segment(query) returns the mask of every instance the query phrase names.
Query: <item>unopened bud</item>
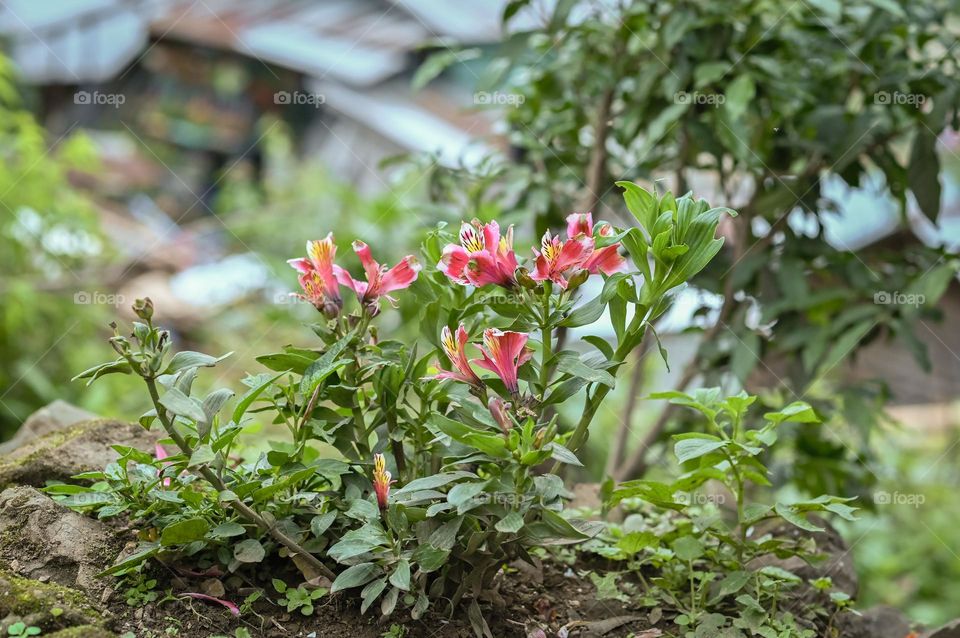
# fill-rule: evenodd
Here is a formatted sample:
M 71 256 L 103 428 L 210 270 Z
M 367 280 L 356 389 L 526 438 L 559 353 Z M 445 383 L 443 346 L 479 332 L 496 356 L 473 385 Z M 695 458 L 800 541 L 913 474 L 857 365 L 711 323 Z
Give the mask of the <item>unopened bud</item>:
M 341 305 L 332 300 L 325 299 L 322 304 L 317 306 L 317 309 L 328 319 L 335 319 L 339 314 L 341 309 Z
M 567 290 L 572 291 L 587 281 L 590 274 L 588 270 L 584 269 L 580 269 L 573 274 L 568 280 L 568 285 Z
M 136 299 L 132 307 L 135 314 L 142 319 L 149 322 L 152 318 L 154 311 L 154 306 L 152 300 L 148 297 L 140 299 Z
M 513 426 L 508 412 L 511 408 L 511 404 L 498 397 L 494 397 L 490 401 L 488 405 L 490 412 L 494 419 L 498 424 L 505 435 L 509 435 L 510 430 Z
M 535 435 L 533 443 L 533 447 L 536 449 L 540 449 L 543 445 L 546 433 L 546 429 L 540 429 Z
M 515 272 L 514 276 L 519 285 L 527 289 L 533 289 L 537 287 L 537 281 L 533 280 L 526 268 L 522 267 L 518 267 Z

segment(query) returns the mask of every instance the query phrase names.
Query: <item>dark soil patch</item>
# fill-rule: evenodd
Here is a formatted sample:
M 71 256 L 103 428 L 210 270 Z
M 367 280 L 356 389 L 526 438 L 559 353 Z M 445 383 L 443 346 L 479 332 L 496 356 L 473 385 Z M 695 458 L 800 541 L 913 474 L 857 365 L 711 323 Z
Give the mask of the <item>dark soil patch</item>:
M 406 628 L 405 638 L 472 638 L 474 634 L 463 607 L 451 615 L 444 613 L 443 603 L 435 603 L 424 619 L 411 620 L 408 613 L 399 610 L 389 619 L 379 619 L 375 609 L 361 616 L 356 597 L 349 594 L 325 597 L 319 601 L 312 616 L 306 617 L 266 602 L 254 604 L 254 613 L 238 618 L 215 603 L 186 598 L 149 604 L 138 608 L 128 606 L 118 591 L 109 600 L 108 626 L 120 635 L 131 630 L 139 638 L 147 636 L 166 636 L 169 627 L 176 628 L 180 636 L 233 636 L 237 627 L 246 627 L 253 637 L 378 638 L 395 624 Z M 494 638 L 526 638 L 541 628 L 551 638 L 565 626 L 571 638 L 595 636 L 622 638 L 651 628 L 645 611 L 628 607 L 616 600 L 599 600 L 593 583 L 563 565 L 549 562 L 542 569 L 524 568 L 499 576 L 498 599 L 482 603 L 483 614 Z M 178 577 L 174 582 L 186 591 L 200 591 L 201 577 Z M 260 575 L 265 582 L 259 584 L 270 598 L 277 599 L 268 581 L 274 574 L 265 572 Z M 239 603 L 250 589 L 243 588 L 224 597 Z

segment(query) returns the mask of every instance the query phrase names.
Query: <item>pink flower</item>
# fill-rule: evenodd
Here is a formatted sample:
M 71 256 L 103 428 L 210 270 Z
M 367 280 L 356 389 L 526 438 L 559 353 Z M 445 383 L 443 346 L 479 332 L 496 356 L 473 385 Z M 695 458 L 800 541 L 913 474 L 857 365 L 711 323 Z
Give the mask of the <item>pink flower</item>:
M 548 230 L 541 239 L 541 251 L 533 250 L 536 257 L 535 270 L 530 275 L 533 280 L 539 281 L 550 280 L 566 290 L 568 283 L 566 275 L 583 268 L 582 264 L 590 255 L 593 249 L 593 240 L 589 237 L 584 237 L 563 241 L 558 237 L 553 237 Z
M 155 446 L 155 457 L 158 461 L 166 458 L 169 456 L 165 449 L 158 442 Z M 162 479 L 162 485 L 165 487 L 170 487 L 172 479 L 169 477 Z M 160 472 L 164 468 L 172 464 L 169 462 L 163 462 L 162 465 Z
M 464 285 L 472 285 L 478 287 L 494 284 L 509 288 L 515 286 L 514 273 L 518 264 L 513 248 L 513 227 L 509 227 L 505 235 L 501 236 L 499 226 L 495 220 L 484 225 L 475 219 L 472 223 L 463 223 L 460 232 L 460 245 L 450 243 L 445 247 L 437 268 L 455 282 Z
M 583 261 L 580 267 L 587 270 L 592 274 L 603 273 L 607 275 L 624 271 L 626 266 L 626 260 L 619 253 L 619 242 L 599 249 L 594 249 L 593 237 L 594 229 L 592 213 L 573 213 L 567 217 L 567 234 L 569 239 L 589 239 L 590 254 Z M 613 234 L 613 228 L 608 224 L 603 224 L 598 231 L 598 236 L 607 237 Z
M 532 357 L 532 350 L 526 346 L 528 334 L 489 328 L 483 333 L 483 346 L 479 347 L 483 357 L 472 361 L 478 365 L 497 374 L 504 383 L 508 391 L 512 394 L 516 394 L 519 390 L 518 381 L 518 368 Z
M 327 237 L 321 240 L 307 241 L 306 248 L 308 257 L 289 260 L 288 263 L 300 273 L 299 282 L 305 294 L 296 295 L 308 301 L 326 314 L 335 316 L 342 306 L 342 299 L 339 290 L 339 285 L 334 273 L 336 267 L 333 262 L 336 252 L 332 233 L 328 233 Z
M 406 256 L 397 264 L 388 270 L 373 259 L 368 245 L 361 241 L 353 241 L 353 249 L 359 257 L 364 269 L 367 281 L 360 281 L 352 278 L 348 272 L 339 266 L 333 266 L 337 281 L 355 292 L 361 304 L 374 315 L 379 312 L 379 297 L 386 297 L 394 306 L 396 302 L 388 293 L 408 287 L 416 280 L 421 267 L 412 255 Z
M 392 482 L 390 472 L 386 470 L 386 464 L 385 457 L 380 453 L 374 454 L 374 470 L 372 476 L 372 481 L 378 505 L 381 510 L 387 509 L 390 489 Z
M 438 368 L 439 372 L 434 379 L 453 379 L 481 387 L 482 381 L 473 370 L 466 356 L 465 347 L 469 340 L 469 336 L 463 324 L 459 324 L 455 334 L 446 325 L 441 331 L 441 343 L 443 350 L 455 369 L 453 372 Z

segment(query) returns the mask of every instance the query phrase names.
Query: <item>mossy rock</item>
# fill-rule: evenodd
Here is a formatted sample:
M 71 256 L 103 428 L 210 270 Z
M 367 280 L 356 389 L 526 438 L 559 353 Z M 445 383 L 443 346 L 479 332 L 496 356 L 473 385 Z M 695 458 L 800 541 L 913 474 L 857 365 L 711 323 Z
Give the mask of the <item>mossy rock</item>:
M 13 485 L 25 485 L 41 487 L 51 480 L 69 481 L 73 475 L 91 471 L 100 470 L 119 456 L 111 445 L 122 445 L 150 451 L 159 435 L 147 431 L 137 424 L 105 419 L 93 419 L 53 432 L 29 442 L 0 458 L 0 489 Z
M 20 576 L 9 571 L 0 569 L 0 635 L 6 635 L 7 628 L 16 622 L 21 621 L 28 625 L 39 626 L 47 636 L 47 632 L 83 626 L 97 628 L 102 620 L 99 612 L 87 602 L 84 594 L 71 588 L 51 583 L 46 583 Z M 94 636 L 99 634 L 75 634 L 85 636 Z

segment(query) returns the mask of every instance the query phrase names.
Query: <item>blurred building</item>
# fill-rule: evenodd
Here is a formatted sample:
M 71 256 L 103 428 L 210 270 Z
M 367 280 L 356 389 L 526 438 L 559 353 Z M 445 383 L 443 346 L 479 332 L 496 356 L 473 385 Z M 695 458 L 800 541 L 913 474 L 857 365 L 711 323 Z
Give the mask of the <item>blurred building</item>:
M 485 45 L 500 40 L 500 17 L 505 1 L 448 3 L 432 0 L 103 0 L 44 2 L 9 0 L 0 8 L 0 32 L 24 82 L 38 87 L 43 115 L 54 132 L 77 124 L 94 127 L 126 126 L 139 136 L 167 142 L 183 150 L 207 154 L 210 175 L 241 156 L 257 161 L 260 117 L 274 113 L 293 128 L 305 152 L 323 157 L 336 174 L 364 189 L 377 187 L 376 166 L 384 158 L 402 152 L 435 152 L 442 162 L 469 162 L 485 153 L 473 141 L 489 132 L 489 119 L 473 110 L 471 68 L 462 66 L 465 82 L 447 79 L 421 92 L 411 91 L 409 79 L 427 52 L 450 43 Z

